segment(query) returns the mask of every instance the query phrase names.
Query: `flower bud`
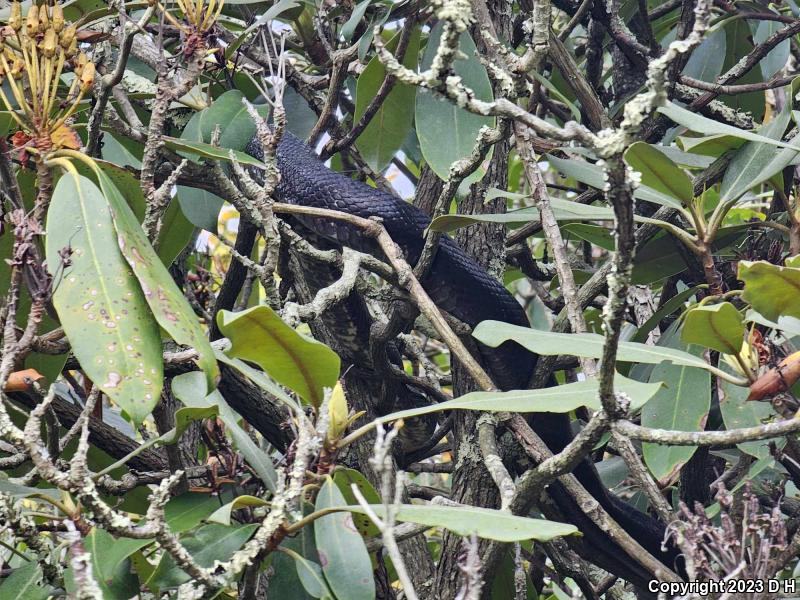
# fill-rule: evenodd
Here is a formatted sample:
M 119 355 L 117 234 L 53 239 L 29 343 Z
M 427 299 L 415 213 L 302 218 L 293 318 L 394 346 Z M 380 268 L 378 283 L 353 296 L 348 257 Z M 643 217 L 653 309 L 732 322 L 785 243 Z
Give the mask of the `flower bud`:
M 61 45 L 65 50 L 69 48 L 76 39 L 76 27 L 73 23 L 62 31 L 60 35 L 60 41 Z
M 21 3 L 17 1 L 14 1 L 11 6 L 11 11 L 10 16 L 8 21 L 8 25 L 16 32 L 20 30 L 22 26 L 22 12 Z
M 42 50 L 45 56 L 51 59 L 55 54 L 56 49 L 58 45 L 57 34 L 53 28 L 49 28 L 46 32 L 42 42 Z
M 95 74 L 95 66 L 93 62 L 89 62 L 82 68 L 81 79 L 81 83 L 84 90 L 87 90 L 91 88 L 94 82 Z
M 62 7 L 58 3 L 53 7 L 52 20 L 52 25 L 56 33 L 61 33 L 65 25 L 65 21 Z
M 39 12 L 36 6 L 32 6 L 28 12 L 26 23 L 26 30 L 29 37 L 34 37 L 38 31 L 39 23 Z

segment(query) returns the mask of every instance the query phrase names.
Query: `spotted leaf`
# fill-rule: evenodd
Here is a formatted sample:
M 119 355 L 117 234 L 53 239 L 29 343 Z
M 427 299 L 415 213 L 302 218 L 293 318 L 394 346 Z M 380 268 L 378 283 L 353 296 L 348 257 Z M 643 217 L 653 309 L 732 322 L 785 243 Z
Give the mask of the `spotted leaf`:
M 100 185 L 108 201 L 117 235 L 118 246 L 139 282 L 146 301 L 159 325 L 178 343 L 193 347 L 198 353 L 198 364 L 205 374 L 209 392 L 215 388 L 219 375 L 219 369 L 211 346 L 191 307 L 151 245 L 125 199 L 103 170 L 98 167 L 95 171 Z
M 48 265 L 54 277 L 55 292 L 53 302 L 73 351 L 88 377 L 136 422 L 140 422 L 149 414 L 159 398 L 163 380 L 161 341 L 158 328 L 135 277 L 119 250 L 108 204 L 101 191 L 86 177 L 66 175 L 57 184 L 48 213 L 46 253 Z

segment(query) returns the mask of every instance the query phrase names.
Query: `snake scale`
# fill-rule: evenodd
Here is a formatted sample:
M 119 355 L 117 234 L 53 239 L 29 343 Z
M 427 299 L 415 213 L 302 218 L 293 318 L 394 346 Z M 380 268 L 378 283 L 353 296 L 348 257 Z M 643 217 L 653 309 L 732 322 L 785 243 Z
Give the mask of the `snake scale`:
M 281 178 L 275 196 L 282 202 L 342 211 L 365 218 L 378 217 L 413 266 L 418 259 L 424 246 L 423 234 L 431 219 L 414 205 L 327 168 L 304 142 L 287 132 L 282 137 L 277 149 L 277 163 Z M 439 307 L 472 327 L 485 320 L 496 320 L 527 327 L 529 323 L 523 308 L 501 283 L 490 275 L 449 237 L 443 236 L 427 276 L 421 282 L 428 294 Z M 547 488 L 562 517 L 577 526 L 583 532 L 583 539 L 570 541 L 584 558 L 639 586 L 644 586 L 653 576 L 632 559 L 590 520 L 558 480 Z M 608 491 L 602 483 L 593 463 L 587 457 L 572 473 L 609 514 L 640 544 L 670 568 L 675 568 L 678 553 L 674 547 L 661 548 L 665 528 L 662 523 L 635 509 Z M 496 348 L 480 346 L 480 356 L 498 386 L 504 390 L 525 389 L 535 366 L 537 357 L 514 342 L 507 342 Z M 337 244 L 372 254 L 381 254 L 374 243 L 353 226 L 340 222 L 303 218 L 302 223 L 317 235 Z M 529 420 L 533 428 L 554 453 L 560 451 L 573 437 L 568 415 L 536 412 Z M 262 147 L 254 137 L 245 150 L 251 155 L 263 160 Z

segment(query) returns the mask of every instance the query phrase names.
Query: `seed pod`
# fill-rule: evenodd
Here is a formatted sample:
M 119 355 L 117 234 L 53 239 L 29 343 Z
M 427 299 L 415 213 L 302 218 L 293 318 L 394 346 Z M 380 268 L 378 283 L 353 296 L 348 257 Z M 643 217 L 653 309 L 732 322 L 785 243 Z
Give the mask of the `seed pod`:
M 32 6 L 28 12 L 26 23 L 26 30 L 29 37 L 33 38 L 38 31 L 39 23 L 39 12 L 36 6 Z
M 61 33 L 65 25 L 65 21 L 62 7 L 58 3 L 53 7 L 52 20 L 52 25 L 56 33 Z
M 81 79 L 81 83 L 84 90 L 87 90 L 91 88 L 94 82 L 95 74 L 95 66 L 93 62 L 89 62 L 82 68 Z
M 46 57 L 51 58 L 55 55 L 56 49 L 58 45 L 57 34 L 53 28 L 49 28 L 46 32 L 42 42 L 42 51 Z
M 25 64 L 22 58 L 16 57 L 12 66 L 10 75 L 15 79 L 20 79 L 22 76 L 24 70 Z
M 10 16 L 8 21 L 8 25 L 16 32 L 20 30 L 22 26 L 22 10 L 21 3 L 17 1 L 12 3 Z
M 48 29 L 50 24 L 50 20 L 48 12 L 48 8 L 46 4 L 42 4 L 39 8 L 39 26 L 38 30 L 43 33 Z
M 69 48 L 76 39 L 76 27 L 73 23 L 62 31 L 60 35 L 60 41 L 61 45 L 65 50 Z
M 73 39 L 70 45 L 65 51 L 66 57 L 70 58 L 76 54 L 78 49 L 77 40 L 78 39 L 74 38 Z

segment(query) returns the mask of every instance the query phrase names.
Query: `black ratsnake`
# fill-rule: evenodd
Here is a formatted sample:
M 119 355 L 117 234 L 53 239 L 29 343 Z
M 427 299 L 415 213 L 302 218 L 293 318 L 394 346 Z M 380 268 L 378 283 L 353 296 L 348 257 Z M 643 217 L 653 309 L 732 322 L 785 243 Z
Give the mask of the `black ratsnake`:
M 327 168 L 304 142 L 287 132 L 282 137 L 277 149 L 277 161 L 281 179 L 275 193 L 278 200 L 288 203 L 342 211 L 362 217 L 379 217 L 392 238 L 402 249 L 411 265 L 417 262 L 423 248 L 423 232 L 430 222 L 429 217 L 413 205 Z M 427 276 L 420 283 L 438 306 L 472 327 L 485 320 L 496 320 L 528 327 L 529 323 L 523 308 L 501 283 L 491 276 L 447 236 L 443 236 Z M 582 530 L 583 538 L 575 547 L 585 558 L 642 588 L 653 577 L 634 561 L 588 518 L 558 481 L 549 486 L 548 491 L 563 516 Z M 662 523 L 635 509 L 612 494 L 604 487 L 592 462 L 587 458 L 574 471 L 574 475 L 620 525 L 645 548 L 670 568 L 675 568 L 678 555 L 676 548 L 661 549 L 665 528 Z M 481 357 L 498 386 L 503 390 L 526 389 L 538 357 L 513 342 L 507 342 L 497 348 L 480 346 Z M 375 244 L 352 226 L 345 223 L 308 218 L 301 221 L 316 234 L 340 245 L 371 254 L 379 253 Z M 537 413 L 530 417 L 531 426 L 554 453 L 560 451 L 573 437 L 569 419 L 565 414 Z M 262 160 L 263 154 L 259 141 L 254 137 L 245 151 Z

